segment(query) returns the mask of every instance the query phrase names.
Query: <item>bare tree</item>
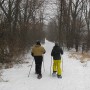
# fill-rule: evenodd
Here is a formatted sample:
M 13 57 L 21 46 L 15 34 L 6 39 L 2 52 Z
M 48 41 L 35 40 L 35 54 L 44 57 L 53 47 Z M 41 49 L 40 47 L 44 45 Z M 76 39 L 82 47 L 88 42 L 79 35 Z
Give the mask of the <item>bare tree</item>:
M 87 7 L 89 7 L 89 4 L 88 4 L 84 4 L 87 2 L 87 3 L 90 1 L 88 0 L 67 0 L 69 1 L 63 0 L 57 0 L 57 12 L 58 10 L 57 15 L 58 19 L 57 17 L 58 25 L 58 36 L 57 34 L 55 35 L 59 37 L 58 38 L 59 43 L 64 44 L 66 45 L 68 49 L 75 47 L 76 51 L 78 51 L 78 48 L 81 44 L 83 40 L 82 41 L 82 37 L 86 36 L 87 37 L 88 37 L 89 33 L 86 35 L 87 34 L 82 32 L 86 31 L 86 33 L 88 29 L 89 31 L 89 28 L 86 29 L 85 27 L 90 25 L 89 23 L 88 24 L 88 25 L 86 23 L 85 24 L 84 12 L 87 17 L 88 17 L 86 22 L 87 22 L 89 22 L 89 15 L 90 17 L 89 13 L 89 9 L 87 8 L 88 9 L 87 11 L 87 15 L 84 11 L 84 9 L 85 5 L 87 5 Z M 89 43 L 89 38 L 88 41 Z
M 12 62 L 10 61 L 19 57 L 27 51 L 28 51 L 28 50 L 34 41 L 39 38 L 40 39 L 42 39 L 44 35 L 43 28 L 43 10 L 40 9 L 43 7 L 43 4 L 45 0 L 1 0 L 0 3 L 0 12 L 1 10 L 0 15 L 1 15 L 0 17 L 3 16 L 3 17 L 0 21 L 0 36 L 2 36 L 1 32 L 3 32 L 3 38 L 0 38 L 0 40 L 2 43 L 2 45 L 0 45 L 0 57 L 1 55 L 3 60 L 0 61 L 8 62 Z M 39 34 L 40 32 L 41 36 L 37 34 Z
M 89 39 L 90 33 L 90 1 L 88 0 L 86 0 L 85 4 L 84 5 L 84 14 L 86 23 L 87 31 L 87 36 L 86 40 L 87 46 L 87 50 L 89 50 L 90 48 L 90 37 Z

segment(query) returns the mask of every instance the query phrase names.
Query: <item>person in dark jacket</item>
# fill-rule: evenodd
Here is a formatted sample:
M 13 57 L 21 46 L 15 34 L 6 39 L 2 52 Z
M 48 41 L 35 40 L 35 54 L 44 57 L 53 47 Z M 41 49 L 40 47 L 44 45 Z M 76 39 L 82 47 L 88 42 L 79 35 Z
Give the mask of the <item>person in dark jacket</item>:
M 51 53 L 52 58 L 53 56 L 53 75 L 57 73 L 57 77 L 60 78 L 62 78 L 61 73 L 62 75 L 62 71 L 60 66 L 61 64 L 61 55 L 63 54 L 63 50 L 60 48 L 58 43 L 55 43 L 55 45 L 52 50 Z
M 42 78 L 41 70 L 43 58 L 43 53 L 44 55 L 46 51 L 45 50 L 43 46 L 41 46 L 40 41 L 38 41 L 35 43 L 37 44 L 32 47 L 31 55 L 34 57 L 35 61 L 35 74 L 38 74 L 37 78 L 39 79 Z

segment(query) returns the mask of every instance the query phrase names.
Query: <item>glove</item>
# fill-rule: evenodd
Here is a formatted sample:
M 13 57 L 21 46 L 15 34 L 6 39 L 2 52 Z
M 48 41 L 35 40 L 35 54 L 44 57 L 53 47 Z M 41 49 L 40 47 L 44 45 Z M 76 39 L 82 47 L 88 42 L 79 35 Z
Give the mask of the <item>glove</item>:
M 31 54 L 33 56 L 34 56 L 32 52 Z

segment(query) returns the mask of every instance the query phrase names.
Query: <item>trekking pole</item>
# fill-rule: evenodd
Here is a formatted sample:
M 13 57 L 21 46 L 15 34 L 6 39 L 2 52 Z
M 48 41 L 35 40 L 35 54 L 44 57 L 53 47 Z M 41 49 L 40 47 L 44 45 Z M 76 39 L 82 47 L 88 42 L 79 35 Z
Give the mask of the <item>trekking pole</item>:
M 50 75 L 51 77 L 52 67 L 52 57 L 51 55 L 51 60 L 50 71 Z
M 44 60 L 44 55 L 43 57 L 43 67 L 45 73 L 45 71 Z
M 29 78 L 30 74 L 33 64 L 34 60 L 33 59 L 29 72 L 28 76 Z

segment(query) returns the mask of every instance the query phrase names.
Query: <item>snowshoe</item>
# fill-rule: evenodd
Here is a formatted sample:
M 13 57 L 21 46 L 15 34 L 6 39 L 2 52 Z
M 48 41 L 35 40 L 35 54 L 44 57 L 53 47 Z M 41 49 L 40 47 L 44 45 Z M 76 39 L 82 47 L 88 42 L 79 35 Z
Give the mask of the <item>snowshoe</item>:
M 42 75 L 38 75 L 37 78 L 40 79 L 42 78 Z

